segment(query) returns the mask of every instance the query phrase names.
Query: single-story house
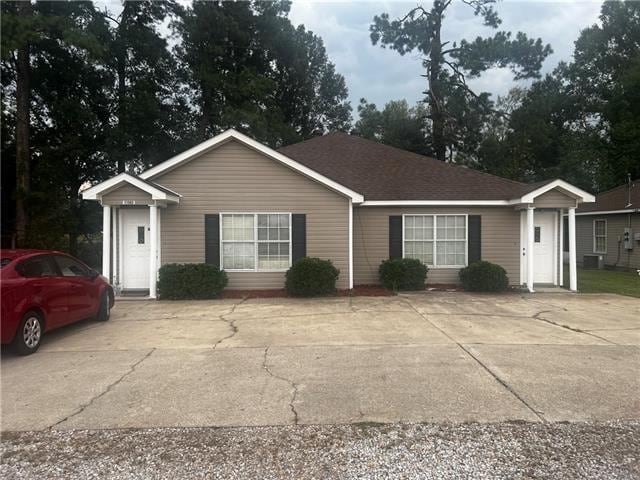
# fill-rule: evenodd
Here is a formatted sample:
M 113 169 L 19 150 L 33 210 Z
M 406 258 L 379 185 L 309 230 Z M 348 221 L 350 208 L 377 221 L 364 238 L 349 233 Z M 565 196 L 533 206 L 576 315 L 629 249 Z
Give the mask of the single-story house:
M 576 239 L 577 261 L 578 265 L 594 268 L 603 267 L 631 270 L 640 269 L 640 179 L 597 195 L 595 203 L 582 204 L 576 211 Z
M 382 261 L 391 257 L 416 257 L 429 266 L 428 283 L 457 283 L 459 269 L 481 258 L 504 266 L 512 285 L 526 285 L 531 292 L 536 285 L 562 285 L 562 215 L 568 211 L 569 225 L 574 225 L 576 208 L 582 203 L 595 201 L 592 195 L 560 179 L 527 185 L 423 156 L 343 133 L 335 133 L 274 150 L 234 130 L 228 130 L 137 175 L 121 173 L 82 192 L 83 199 L 99 201 L 103 207 L 103 272 L 120 291 L 145 290 L 155 299 L 158 266 L 168 263 L 204 262 L 216 265 L 228 272 L 230 289 L 283 288 L 286 270 L 301 256 L 329 258 L 340 271 L 338 288 L 347 289 L 359 284 L 378 284 L 378 267 Z M 572 249 L 570 289 L 576 290 L 575 230 L 569 229 L 569 244 Z

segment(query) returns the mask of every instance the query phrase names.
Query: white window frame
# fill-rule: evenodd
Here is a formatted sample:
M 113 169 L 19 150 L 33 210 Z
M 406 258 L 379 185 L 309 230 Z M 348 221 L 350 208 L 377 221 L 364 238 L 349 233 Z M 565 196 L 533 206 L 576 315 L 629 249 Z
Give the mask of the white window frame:
M 220 269 L 229 272 L 268 272 L 272 273 L 285 272 L 292 266 L 292 216 L 291 212 L 221 212 L 219 215 L 219 229 Z M 274 243 L 279 241 L 258 240 L 258 215 L 288 215 L 289 227 L 289 267 L 282 269 L 262 269 L 258 268 L 258 243 Z M 255 247 L 254 256 L 254 269 L 224 269 L 224 258 L 223 245 L 225 242 L 223 239 L 223 215 L 254 215 L 254 242 L 238 241 L 227 241 L 227 243 L 254 243 Z
M 593 247 L 593 252 L 599 254 L 606 254 L 608 246 L 607 238 L 608 230 L 607 219 L 594 219 L 592 223 Z M 604 222 L 604 235 L 596 235 L 596 222 Z M 597 251 L 597 237 L 604 237 L 604 251 Z
M 433 264 L 426 264 L 431 269 L 458 269 L 468 267 L 468 214 L 452 213 L 445 213 L 441 214 L 402 214 L 402 257 L 405 258 L 405 217 L 417 217 L 415 216 L 429 217 L 433 218 L 434 231 L 433 246 Z M 465 265 L 445 265 L 441 266 L 437 265 L 436 244 L 437 246 L 437 217 L 446 217 L 448 216 L 460 216 L 465 218 L 465 237 L 464 242 L 465 246 L 464 250 L 465 260 Z M 451 241 L 449 240 L 441 240 L 444 241 Z

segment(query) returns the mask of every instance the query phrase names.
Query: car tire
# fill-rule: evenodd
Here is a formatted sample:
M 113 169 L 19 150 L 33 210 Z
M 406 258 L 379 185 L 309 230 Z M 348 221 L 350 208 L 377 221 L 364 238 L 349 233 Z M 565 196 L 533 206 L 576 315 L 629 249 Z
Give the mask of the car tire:
M 40 345 L 44 331 L 44 323 L 41 315 L 35 311 L 28 311 L 23 317 L 20 323 L 13 342 L 13 350 L 19 355 L 28 355 L 36 352 Z
M 97 321 L 104 322 L 109 320 L 110 316 L 111 305 L 110 301 L 110 297 L 108 292 L 104 292 L 100 300 L 100 304 L 96 318 Z

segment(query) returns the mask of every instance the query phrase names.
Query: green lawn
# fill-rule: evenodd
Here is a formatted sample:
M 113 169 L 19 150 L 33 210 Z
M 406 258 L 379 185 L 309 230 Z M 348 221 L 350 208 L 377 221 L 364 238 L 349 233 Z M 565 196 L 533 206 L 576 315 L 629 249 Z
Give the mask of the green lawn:
M 624 295 L 632 296 L 640 298 L 640 276 L 635 271 L 631 272 L 627 272 L 606 270 L 588 270 L 578 269 L 578 290 L 583 293 L 614 293 Z M 564 272 L 564 285 L 569 286 L 569 278 L 568 265 L 565 265 Z

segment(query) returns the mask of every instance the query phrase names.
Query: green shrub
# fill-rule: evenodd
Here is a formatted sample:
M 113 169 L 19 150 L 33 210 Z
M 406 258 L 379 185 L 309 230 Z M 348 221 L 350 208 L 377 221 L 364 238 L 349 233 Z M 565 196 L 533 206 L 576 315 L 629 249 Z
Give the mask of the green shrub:
M 333 294 L 336 290 L 336 282 L 339 276 L 339 270 L 333 265 L 331 261 L 318 258 L 313 258 L 305 257 L 297 261 L 286 273 L 286 279 L 285 288 L 289 295 L 303 297 Z
M 503 291 L 507 289 L 509 282 L 506 272 L 502 266 L 485 261 L 478 261 L 460 270 L 459 277 L 465 290 L 469 291 L 492 292 Z
M 401 290 L 424 290 L 428 269 L 420 260 L 407 258 L 397 258 L 383 261 L 379 267 L 379 277 L 382 284 L 385 288 L 396 291 Z
M 209 299 L 216 298 L 222 291 L 228 283 L 228 278 L 226 272 L 220 270 L 215 266 L 201 263 L 199 264 L 167 264 L 162 266 L 159 271 L 159 280 L 157 286 L 160 298 L 173 300 L 192 299 Z

